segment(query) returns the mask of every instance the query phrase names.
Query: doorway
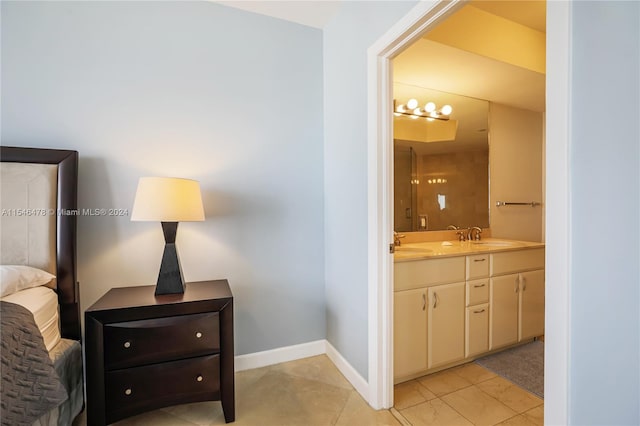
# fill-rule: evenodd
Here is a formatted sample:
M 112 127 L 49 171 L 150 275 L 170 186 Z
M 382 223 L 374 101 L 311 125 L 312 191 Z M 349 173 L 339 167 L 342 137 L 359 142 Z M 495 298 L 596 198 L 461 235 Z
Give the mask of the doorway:
M 465 4 L 459 1 L 440 2 L 421 2 L 369 49 L 369 97 L 372 101 L 369 113 L 369 195 L 369 209 L 372 213 L 369 244 L 369 374 L 370 402 L 375 408 L 391 407 L 393 399 L 393 370 L 392 290 L 393 259 L 389 254 L 388 243 L 392 241 L 393 225 L 390 214 L 393 204 L 391 187 L 392 159 L 392 118 L 391 60 L 405 48 L 420 38 L 422 34 L 436 25 Z M 567 168 L 568 96 L 569 67 L 568 63 L 570 11 L 571 5 L 566 2 L 550 2 L 547 7 L 547 78 L 546 169 L 547 182 L 553 182 L 553 186 L 546 185 L 546 296 L 547 302 L 546 323 L 546 330 L 545 375 L 548 379 L 545 384 L 545 418 L 552 423 L 566 423 L 568 375 L 566 355 L 568 351 L 568 180 Z

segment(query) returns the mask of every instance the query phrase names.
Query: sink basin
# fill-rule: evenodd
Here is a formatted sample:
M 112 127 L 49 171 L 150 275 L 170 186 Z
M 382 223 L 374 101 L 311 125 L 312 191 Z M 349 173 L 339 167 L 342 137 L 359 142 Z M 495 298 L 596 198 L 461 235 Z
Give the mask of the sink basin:
M 517 246 L 518 244 L 519 243 L 508 241 L 471 241 L 472 244 L 490 247 L 508 247 Z

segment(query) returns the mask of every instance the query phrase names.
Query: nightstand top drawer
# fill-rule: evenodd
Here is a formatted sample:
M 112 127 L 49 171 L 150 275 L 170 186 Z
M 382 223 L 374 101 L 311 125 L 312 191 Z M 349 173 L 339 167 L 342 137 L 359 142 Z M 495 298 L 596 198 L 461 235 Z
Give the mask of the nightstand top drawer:
M 111 370 L 196 356 L 211 354 L 219 351 L 220 346 L 219 315 L 216 311 L 207 313 L 106 324 L 104 328 L 104 341 L 105 369 Z

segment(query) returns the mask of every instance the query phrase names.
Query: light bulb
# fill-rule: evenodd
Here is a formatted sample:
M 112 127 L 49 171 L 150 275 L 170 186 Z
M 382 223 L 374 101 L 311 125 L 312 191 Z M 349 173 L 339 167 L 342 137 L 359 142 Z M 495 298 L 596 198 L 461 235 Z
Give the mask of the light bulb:
M 401 104 L 397 106 L 396 111 L 400 113 L 402 113 L 406 112 L 406 110 L 404 104 Z
M 435 103 L 431 102 L 428 102 L 425 106 L 424 108 L 426 112 L 430 112 L 428 113 L 435 111 L 436 107 Z
M 417 115 L 421 116 L 422 114 L 422 112 L 420 108 L 416 108 L 416 110 L 415 108 L 413 112 L 416 116 Z
M 441 110 L 442 114 L 446 115 L 450 115 L 452 112 L 452 108 L 451 106 L 447 104 L 448 105 L 444 105 Z
M 407 102 L 407 106 L 409 109 L 413 109 L 417 108 L 418 104 L 418 102 L 416 99 L 412 98 Z
M 431 117 L 436 118 L 438 117 L 438 113 L 436 111 L 432 111 L 430 114 Z
M 413 115 L 411 115 L 409 116 L 413 119 L 416 119 L 420 117 L 416 115 L 411 114 Z
M 396 112 L 394 112 L 394 116 L 400 116 L 403 114 Z

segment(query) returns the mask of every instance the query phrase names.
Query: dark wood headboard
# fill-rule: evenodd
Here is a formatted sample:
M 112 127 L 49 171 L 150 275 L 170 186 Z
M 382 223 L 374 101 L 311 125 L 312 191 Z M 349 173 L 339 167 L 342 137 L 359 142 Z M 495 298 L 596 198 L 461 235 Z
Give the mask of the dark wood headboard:
M 81 333 L 80 322 L 79 295 L 76 264 L 77 248 L 76 238 L 77 232 L 77 215 L 68 215 L 56 214 L 56 224 L 57 242 L 56 246 L 57 288 L 60 310 L 61 332 L 62 337 L 76 340 L 80 340 Z M 66 150 L 10 147 L 1 146 L 0 151 L 0 158 L 1 162 L 53 164 L 58 165 L 57 202 L 58 212 L 65 211 L 77 211 L 78 151 Z

